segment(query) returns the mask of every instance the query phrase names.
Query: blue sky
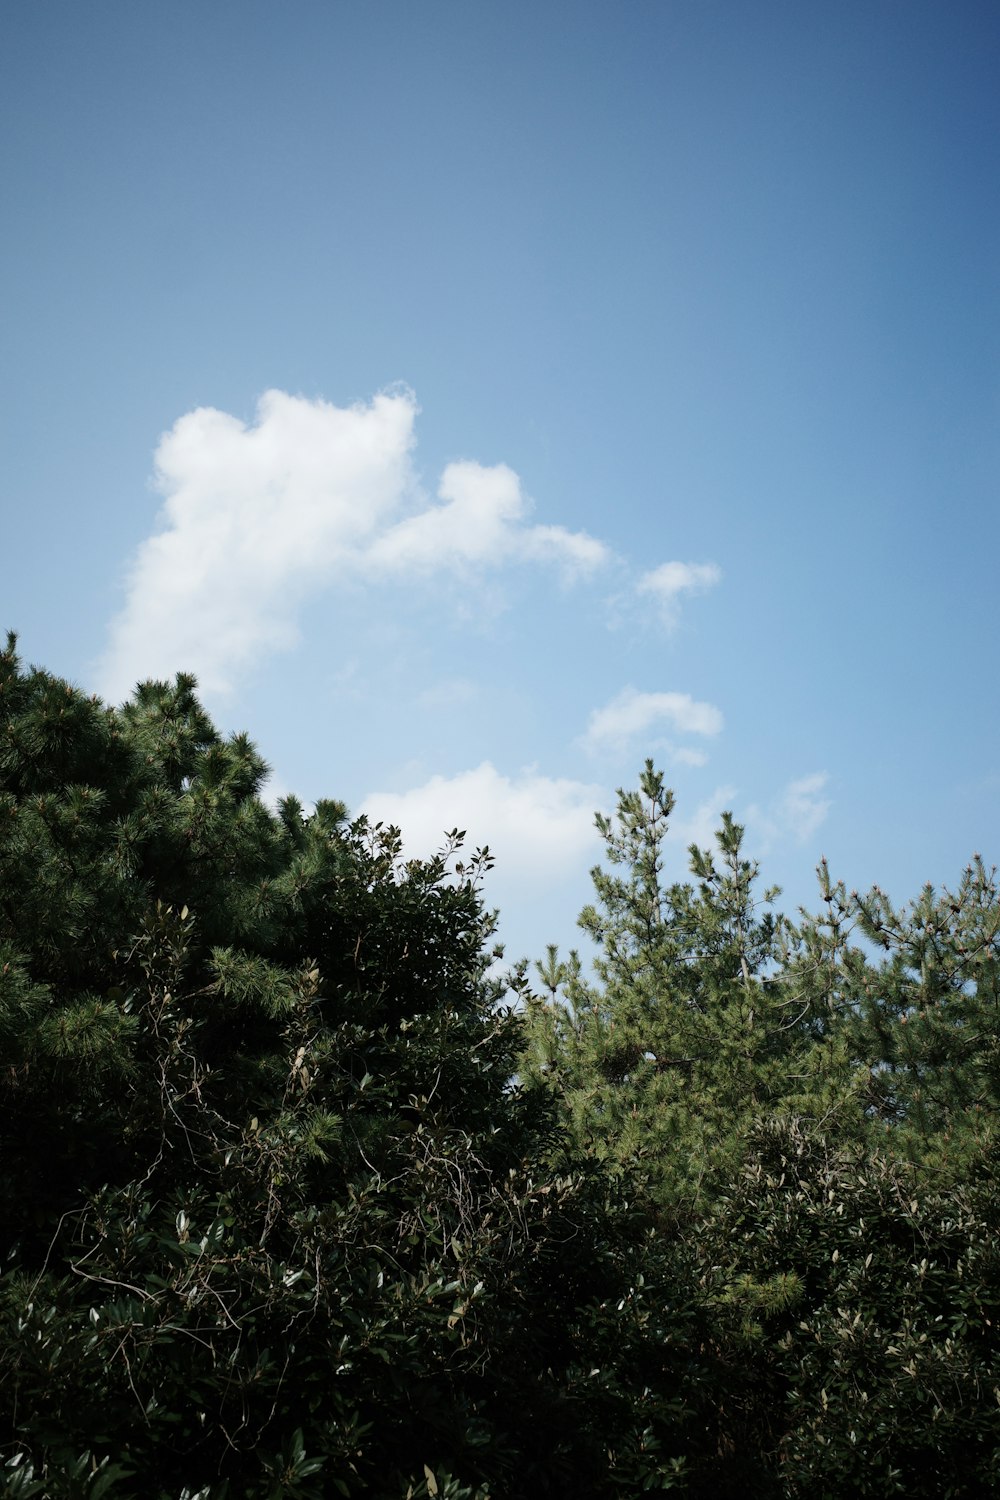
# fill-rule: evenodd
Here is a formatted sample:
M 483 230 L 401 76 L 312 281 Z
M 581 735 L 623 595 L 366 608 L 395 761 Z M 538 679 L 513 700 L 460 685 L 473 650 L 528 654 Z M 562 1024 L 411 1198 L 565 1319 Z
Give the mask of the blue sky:
M 456 824 L 498 854 L 487 895 L 501 907 L 509 957 L 572 944 L 598 846 L 591 819 L 653 754 L 677 791 L 676 873 L 723 805 L 748 825 L 748 844 L 790 905 L 813 902 L 819 855 L 851 885 L 883 884 L 898 900 L 957 877 L 973 849 L 1000 858 L 996 568 L 1000 539 L 1000 10 L 989 4 L 663 0 L 480 3 L 76 4 L 39 1 L 0 16 L 0 199 L 3 614 L 27 657 L 118 700 L 138 677 L 193 669 L 220 725 L 249 730 L 274 768 L 274 786 L 398 820 L 418 853 Z

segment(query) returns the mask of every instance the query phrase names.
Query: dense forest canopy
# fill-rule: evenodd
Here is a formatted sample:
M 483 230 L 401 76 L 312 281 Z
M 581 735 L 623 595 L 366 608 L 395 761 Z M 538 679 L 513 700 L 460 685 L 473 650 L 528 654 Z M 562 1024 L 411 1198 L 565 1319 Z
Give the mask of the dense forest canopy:
M 47 672 L 23 666 L 10 636 L 0 669 L 0 1494 L 235 1500 L 245 1497 L 624 1496 L 665 1488 L 687 1496 L 981 1495 L 1000 1484 L 1000 1210 L 995 1189 L 1000 1088 L 1000 907 L 995 872 L 975 858 L 952 890 L 926 889 L 903 910 L 878 891 L 849 893 L 821 866 L 817 915 L 782 915 L 728 814 L 711 850 L 691 848 L 689 881 L 665 882 L 662 848 L 674 801 L 652 762 L 599 825 L 607 851 L 581 924 L 600 949 L 593 974 L 557 949 L 499 982 L 481 887 L 488 851 L 463 856 L 457 830 L 429 862 L 405 859 L 398 830 L 352 820 L 341 802 L 263 804 L 264 762 L 245 736 L 221 737 L 198 702 L 192 678 L 142 685 L 122 708 L 108 707 Z

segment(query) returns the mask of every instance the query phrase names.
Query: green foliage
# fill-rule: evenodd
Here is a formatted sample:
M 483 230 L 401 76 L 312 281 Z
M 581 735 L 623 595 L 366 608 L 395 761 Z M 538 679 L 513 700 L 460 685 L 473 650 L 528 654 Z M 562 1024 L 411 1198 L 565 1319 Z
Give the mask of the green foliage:
M 749 1121 L 774 1108 L 799 1085 L 813 1038 L 784 992 L 775 968 L 788 927 L 770 908 L 776 892 L 756 896 L 757 865 L 743 857 L 743 829 L 725 814 L 715 854 L 692 847 L 689 858 L 697 884 L 664 881 L 665 843 L 674 799 L 649 761 L 636 792 L 620 791 L 616 818 L 597 817 L 611 868 L 592 871 L 598 904 L 584 909 L 579 924 L 600 946 L 595 983 L 584 979 L 576 954 L 560 967 L 554 948 L 539 970 L 550 999 L 528 998 L 530 1039 L 523 1065 L 527 1077 L 547 1083 L 563 1100 L 578 1143 L 601 1159 L 641 1167 L 661 1204 L 690 1205 L 730 1171 Z
M 976 855 L 954 892 L 926 887 L 916 901 L 898 911 L 877 886 L 863 896 L 832 883 L 824 865 L 819 868 L 824 914 L 802 922 L 798 951 L 788 959 L 788 981 L 816 1012 L 824 1013 L 853 1069 L 856 1100 L 869 1132 L 884 1145 L 890 1135 L 893 1149 L 936 1170 L 961 1174 L 995 1136 L 1000 1096 L 1000 897 L 995 874 Z
M 752 1132 L 748 1164 L 707 1225 L 722 1315 L 736 1316 L 735 1332 L 756 1372 L 760 1406 L 756 1431 L 767 1444 L 783 1495 L 966 1496 L 994 1493 L 1000 1473 L 1000 1245 L 995 1194 L 971 1182 L 958 1191 L 930 1187 L 909 1163 L 853 1146 L 835 1146 L 812 1127 L 788 1120 L 762 1125 Z
M 402 861 L 398 831 L 348 819 L 342 803 L 321 801 L 310 815 L 291 797 L 273 814 L 258 799 L 265 764 L 243 736 L 222 740 L 195 699 L 192 679 L 144 685 L 121 710 L 108 709 L 41 671 L 21 669 L 12 638 L 0 661 L 0 1426 L 0 1494 L 264 1500 L 294 1497 L 626 1493 L 634 1475 L 654 1484 L 705 1443 L 705 1392 L 683 1388 L 700 1341 L 698 1302 L 676 1304 L 667 1274 L 650 1279 L 648 1222 L 594 1165 L 570 1153 L 545 1092 L 512 1086 L 523 1026 L 487 975 L 492 927 L 479 892 L 487 851 L 457 863 L 458 836 L 432 861 Z
M 821 914 L 792 924 L 755 899 L 756 865 L 743 856 L 743 830 L 724 814 L 715 853 L 690 848 L 691 883 L 663 880 L 665 841 L 674 799 L 648 761 L 637 792 L 620 792 L 615 818 L 598 817 L 609 867 L 592 871 L 597 901 L 581 913 L 581 926 L 601 945 L 593 979 L 585 979 L 577 954 L 562 962 L 553 946 L 536 969 L 545 991 L 535 996 L 524 981 L 527 1037 L 521 1072 L 554 1099 L 582 1156 L 611 1164 L 642 1204 L 655 1234 L 673 1236 L 668 1275 L 688 1257 L 681 1283 L 701 1318 L 702 1340 L 690 1383 L 705 1381 L 716 1404 L 712 1441 L 697 1454 L 685 1450 L 676 1480 L 689 1493 L 785 1496 L 980 1495 L 996 1491 L 1000 1464 L 1000 1272 L 995 1199 L 1000 905 L 995 875 L 976 857 L 955 893 L 925 890 L 917 902 L 898 912 L 883 893 L 849 894 L 820 865 Z
M 143 685 L 122 709 L 110 709 L 44 672 L 22 669 L 11 637 L 0 671 L 0 1496 L 82 1500 L 317 1500 L 321 1497 L 624 1497 L 663 1489 L 696 1499 L 991 1494 L 1000 1486 L 1000 1227 L 996 1208 L 1000 911 L 995 873 L 975 859 L 958 887 L 897 910 L 883 893 L 849 894 L 820 866 L 821 913 L 792 923 L 776 913 L 732 817 L 724 814 L 713 851 L 690 848 L 690 881 L 663 878 L 672 796 L 651 764 L 601 827 L 608 855 L 581 923 L 600 948 L 593 978 L 552 945 L 513 1009 L 491 974 L 493 921 L 480 901 L 488 850 L 463 858 L 457 829 L 431 861 L 404 861 L 398 830 L 351 819 L 340 802 L 262 804 L 263 761 L 244 736 L 220 737 L 185 679 Z

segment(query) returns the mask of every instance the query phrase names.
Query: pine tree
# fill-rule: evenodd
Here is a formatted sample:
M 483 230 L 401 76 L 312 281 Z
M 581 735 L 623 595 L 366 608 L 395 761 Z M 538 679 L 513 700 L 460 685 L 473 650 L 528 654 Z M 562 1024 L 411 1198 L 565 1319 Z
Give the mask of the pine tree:
M 528 1042 L 521 1071 L 560 1103 L 582 1152 L 611 1163 L 648 1218 L 652 1245 L 674 1230 L 688 1257 L 685 1276 L 703 1289 L 704 1364 L 692 1378 L 707 1378 L 717 1409 L 720 1469 L 711 1492 L 770 1496 L 988 1493 L 997 1487 L 1000 1416 L 980 1395 L 1000 1378 L 996 1281 L 997 964 L 1000 911 L 995 875 L 975 859 L 955 893 L 926 890 L 911 907 L 898 911 L 881 892 L 850 894 L 820 865 L 821 912 L 790 924 L 755 897 L 757 866 L 743 855 L 743 829 L 725 814 L 712 852 L 690 848 L 690 882 L 666 880 L 666 837 L 674 800 L 649 762 L 636 792 L 620 792 L 615 818 L 599 818 L 608 864 L 592 872 L 597 898 L 580 922 L 601 947 L 593 980 L 551 948 L 536 969 L 545 990 L 526 996 Z M 670 1275 L 668 1263 L 650 1258 L 651 1274 Z
M 812 1036 L 785 996 L 776 967 L 788 934 L 787 924 L 771 909 L 777 890 L 756 894 L 758 866 L 743 854 L 744 829 L 724 813 L 715 852 L 689 848 L 692 882 L 665 880 L 666 840 L 675 798 L 649 760 L 636 791 L 619 791 L 615 817 L 596 815 L 610 867 L 591 871 L 598 901 L 583 910 L 579 924 L 599 946 L 595 982 L 585 978 L 575 953 L 563 970 L 553 949 L 541 974 L 551 997 L 528 1002 L 530 1041 L 524 1064 L 527 1076 L 545 1080 L 563 1099 L 578 1139 L 602 1159 L 641 1164 L 662 1203 L 693 1201 L 705 1183 L 730 1169 L 748 1121 L 779 1106 L 801 1088 Z
M 787 958 L 786 979 L 790 990 L 801 996 L 816 1016 L 826 1016 L 826 1031 L 851 1076 L 856 1134 L 937 1170 L 964 1172 L 995 1141 L 1000 1098 L 1000 899 L 995 868 L 987 869 L 978 854 L 965 870 L 955 892 L 926 886 L 917 900 L 898 909 L 878 886 L 863 895 L 832 882 L 824 862 L 819 871 L 823 913 L 803 920 Z

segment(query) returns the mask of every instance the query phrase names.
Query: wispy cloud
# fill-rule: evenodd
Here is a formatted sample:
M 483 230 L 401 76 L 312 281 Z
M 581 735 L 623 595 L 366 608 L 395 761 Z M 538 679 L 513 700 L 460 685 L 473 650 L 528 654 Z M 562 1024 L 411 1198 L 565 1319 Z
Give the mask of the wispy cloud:
M 601 787 L 564 778 L 549 778 L 529 769 L 511 777 L 500 773 L 490 761 L 483 761 L 477 768 L 449 776 L 438 775 L 402 793 L 372 792 L 357 810 L 373 820 L 401 827 L 406 851 L 415 856 L 429 856 L 442 846 L 444 833 L 457 826 L 467 831 L 467 847 L 488 845 L 504 875 L 540 885 L 578 870 L 598 848 L 600 841 L 594 826 L 594 811 L 605 799 Z
M 816 772 L 789 782 L 780 794 L 763 809 L 755 803 L 747 809 L 744 821 L 752 831 L 758 848 L 765 851 L 774 845 L 791 842 L 802 844 L 807 842 L 827 818 L 832 801 L 823 795 L 829 780 L 828 772 Z
M 667 838 L 687 849 L 694 843 L 700 848 L 716 849 L 715 834 L 721 825 L 721 816 L 724 811 L 732 809 L 737 790 L 734 785 L 720 785 L 688 814 L 674 818 L 669 826 Z
M 705 752 L 691 747 L 682 746 L 674 749 L 672 753 L 672 757 L 675 763 L 695 767 L 700 767 L 706 765 L 708 757 Z
M 715 851 L 715 833 L 721 825 L 721 813 L 726 810 L 733 811 L 737 821 L 747 827 L 749 853 L 755 857 L 768 852 L 775 846 L 806 843 L 828 816 L 832 802 L 823 795 L 829 779 L 827 772 L 818 772 L 790 781 L 765 807 L 753 802 L 742 813 L 736 805 L 738 790 L 734 785 L 720 785 L 688 815 L 674 820 L 668 833 L 669 838 L 688 847 L 692 843 Z
M 436 501 L 429 501 L 415 481 L 411 460 L 418 409 L 413 393 L 397 390 L 347 408 L 271 390 L 261 398 L 253 425 L 210 407 L 185 414 L 161 440 L 155 458 L 155 487 L 164 498 L 160 529 L 138 548 L 128 575 L 126 605 L 111 627 L 109 645 L 100 667 L 100 690 L 114 700 L 127 694 L 139 677 L 172 675 L 179 668 L 195 671 L 207 693 L 226 692 L 254 658 L 289 647 L 297 638 L 297 616 L 302 600 L 343 576 L 371 580 L 532 563 L 554 566 L 568 579 L 592 572 L 611 556 L 605 544 L 585 534 L 530 522 L 531 506 L 515 473 L 505 465 L 449 464 L 442 474 Z
M 718 584 L 722 576 L 719 567 L 713 563 L 694 564 L 677 561 L 669 561 L 641 575 L 636 586 L 638 594 L 652 596 L 657 602 L 663 622 L 670 628 L 677 626 L 682 596 L 703 593 Z
M 480 695 L 480 687 L 469 678 L 446 678 L 418 692 L 416 700 L 421 707 L 434 711 L 459 708 L 475 701 Z
M 523 534 L 522 550 L 526 557 L 542 563 L 556 563 L 566 581 L 573 581 L 576 577 L 589 575 L 610 560 L 612 553 L 604 543 L 583 532 L 571 532 L 560 526 L 533 526 Z
M 719 733 L 723 726 L 723 717 L 720 710 L 712 704 L 695 700 L 689 694 L 676 692 L 640 692 L 629 685 L 604 707 L 592 711 L 583 740 L 588 749 L 620 751 L 637 736 L 657 727 L 666 729 L 675 734 L 691 734 L 710 737 Z M 689 763 L 699 752 L 688 752 Z

